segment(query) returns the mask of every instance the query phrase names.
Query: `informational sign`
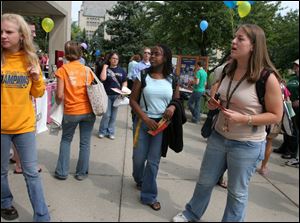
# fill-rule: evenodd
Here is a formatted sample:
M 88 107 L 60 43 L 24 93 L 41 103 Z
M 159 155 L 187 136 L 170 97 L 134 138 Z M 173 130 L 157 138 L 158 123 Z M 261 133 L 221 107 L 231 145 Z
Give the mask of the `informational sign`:
M 208 67 L 208 57 L 206 56 L 200 56 L 180 55 L 173 55 L 172 60 L 172 64 L 174 69 L 174 73 L 180 77 L 179 81 L 180 87 L 180 89 L 184 89 L 188 91 L 189 93 L 192 89 L 192 81 L 194 77 L 195 68 L 197 62 L 201 61 L 204 69 L 207 71 Z
M 194 73 L 195 67 L 197 60 L 197 59 L 195 56 L 194 58 L 188 57 L 183 57 L 181 58 L 180 71 L 180 86 L 187 89 L 191 88 L 191 83 L 194 77 Z

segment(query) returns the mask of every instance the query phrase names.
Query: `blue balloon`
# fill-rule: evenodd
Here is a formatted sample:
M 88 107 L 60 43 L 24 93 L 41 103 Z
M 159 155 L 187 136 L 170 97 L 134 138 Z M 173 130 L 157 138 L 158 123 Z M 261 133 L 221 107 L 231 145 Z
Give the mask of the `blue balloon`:
M 236 6 L 237 1 L 223 1 L 226 6 L 231 9 L 231 8 L 235 8 Z
M 252 5 L 253 5 L 255 1 L 247 1 Z
M 98 48 L 95 53 L 95 56 L 100 56 L 101 54 L 101 52 Z
M 200 28 L 202 31 L 203 32 L 207 29 L 208 25 L 208 22 L 206 20 L 202 20 L 200 23 Z

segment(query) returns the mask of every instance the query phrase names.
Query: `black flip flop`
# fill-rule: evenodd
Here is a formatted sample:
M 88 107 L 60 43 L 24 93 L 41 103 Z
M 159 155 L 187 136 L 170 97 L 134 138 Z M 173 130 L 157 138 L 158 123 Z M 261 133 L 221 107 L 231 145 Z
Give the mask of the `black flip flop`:
M 220 181 L 216 184 L 225 189 L 227 189 L 227 184 L 223 182 L 220 182 Z
M 150 206 L 153 210 L 157 211 L 161 209 L 161 207 L 160 202 L 157 201 L 151 204 L 148 204 L 148 206 Z

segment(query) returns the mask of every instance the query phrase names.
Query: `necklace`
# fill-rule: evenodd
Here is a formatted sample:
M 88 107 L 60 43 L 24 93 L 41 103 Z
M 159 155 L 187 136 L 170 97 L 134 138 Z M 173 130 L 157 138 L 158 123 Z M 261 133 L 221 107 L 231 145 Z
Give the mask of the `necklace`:
M 227 89 L 226 96 L 227 103 L 226 104 L 226 109 L 230 108 L 229 107 L 229 104 L 231 99 L 233 95 L 233 94 L 240 85 L 246 78 L 246 72 L 243 76 L 238 82 L 231 92 L 232 93 L 229 93 L 231 88 L 232 83 L 234 76 L 234 75 L 231 76 L 229 84 Z M 229 125 L 227 117 L 226 119 L 225 117 L 224 124 L 222 129 L 224 132 L 228 132 L 229 130 Z

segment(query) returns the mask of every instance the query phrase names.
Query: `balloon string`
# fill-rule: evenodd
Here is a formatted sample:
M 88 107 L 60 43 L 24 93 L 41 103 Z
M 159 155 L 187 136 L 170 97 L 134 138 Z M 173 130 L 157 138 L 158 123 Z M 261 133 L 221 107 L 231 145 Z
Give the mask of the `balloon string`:
M 234 23 L 233 18 L 233 9 L 230 9 L 231 20 L 232 32 L 232 36 L 234 36 L 234 32 L 233 21 Z
M 45 45 L 45 54 L 47 51 L 47 39 L 48 33 L 46 32 Z

